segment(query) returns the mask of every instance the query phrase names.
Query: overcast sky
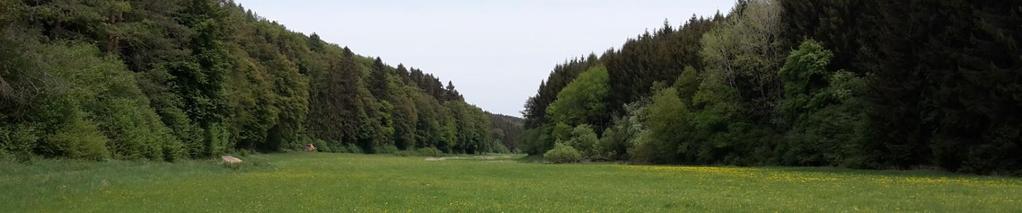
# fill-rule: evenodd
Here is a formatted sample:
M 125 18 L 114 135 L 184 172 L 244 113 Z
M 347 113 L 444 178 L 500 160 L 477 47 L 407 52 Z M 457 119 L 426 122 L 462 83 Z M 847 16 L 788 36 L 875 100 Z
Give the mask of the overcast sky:
M 403 64 L 437 75 L 443 82 L 452 81 L 468 102 L 491 112 L 519 116 L 527 98 L 535 94 L 539 84 L 544 80 L 555 65 L 569 59 L 620 47 L 627 39 L 662 26 L 665 20 L 676 26 L 695 15 L 711 16 L 719 11 L 726 14 L 733 6 L 734 0 L 434 0 L 427 1 L 399 0 L 235 0 L 240 4 L 271 20 L 275 20 L 294 31 L 319 34 L 323 40 L 349 47 L 358 54 L 381 58 L 389 65 Z

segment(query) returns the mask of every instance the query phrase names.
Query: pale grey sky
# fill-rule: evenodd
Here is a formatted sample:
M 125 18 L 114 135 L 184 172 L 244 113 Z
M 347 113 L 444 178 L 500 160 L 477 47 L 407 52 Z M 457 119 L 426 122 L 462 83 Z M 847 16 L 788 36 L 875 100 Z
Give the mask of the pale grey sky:
M 275 20 L 294 31 L 319 34 L 323 40 L 349 47 L 358 54 L 381 58 L 390 65 L 404 64 L 436 75 L 444 82 L 451 80 L 468 102 L 491 112 L 519 116 L 527 97 L 534 95 L 541 81 L 545 79 L 554 66 L 569 59 L 620 47 L 628 39 L 662 26 L 665 20 L 676 26 L 695 15 L 711 16 L 717 12 L 726 13 L 733 7 L 734 0 L 447 0 L 422 1 L 399 0 L 235 0 L 240 4 L 271 20 Z

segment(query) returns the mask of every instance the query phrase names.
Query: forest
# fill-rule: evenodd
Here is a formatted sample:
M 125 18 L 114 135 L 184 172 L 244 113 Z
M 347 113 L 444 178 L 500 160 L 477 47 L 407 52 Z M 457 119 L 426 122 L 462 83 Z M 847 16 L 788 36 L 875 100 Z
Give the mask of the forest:
M 384 64 L 382 59 L 358 55 L 348 48 L 322 41 L 317 34 L 306 35 L 288 30 L 282 25 L 261 17 L 230 0 L 89 0 L 0 0 L 0 159 L 27 161 L 37 158 L 103 159 L 174 161 L 180 159 L 200 159 L 238 152 L 276 152 L 299 149 L 305 144 L 315 144 L 321 152 L 388 153 L 411 151 L 473 154 L 508 151 L 514 147 L 522 126 L 513 119 L 504 119 L 491 123 L 491 114 L 465 102 L 451 81 L 444 85 L 438 77 L 416 68 Z
M 622 47 L 565 62 L 557 66 L 525 105 L 526 129 L 521 150 L 557 162 L 600 161 L 625 161 L 660 164 L 822 166 L 880 169 L 939 168 L 954 172 L 1017 175 L 1022 173 L 1022 60 L 1022 1 L 952 0 L 940 1 L 740 0 L 731 12 L 710 17 L 694 17 L 679 27 L 665 23 L 663 27 L 628 40 Z

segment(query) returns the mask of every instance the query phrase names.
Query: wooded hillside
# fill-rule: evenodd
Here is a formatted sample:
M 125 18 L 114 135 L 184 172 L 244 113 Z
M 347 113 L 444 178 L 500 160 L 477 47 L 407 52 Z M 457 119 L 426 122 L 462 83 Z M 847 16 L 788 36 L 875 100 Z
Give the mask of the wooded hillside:
M 755 165 L 842 166 L 861 168 L 900 168 L 939 167 L 952 171 L 979 173 L 1019 174 L 1022 169 L 1022 72 L 1022 1 L 851 1 L 741 0 L 731 12 L 713 17 L 694 17 L 679 27 L 668 25 L 630 40 L 622 47 L 557 66 L 526 105 L 526 152 L 543 155 L 557 144 L 565 144 L 582 153 L 587 160 L 627 160 L 658 163 Z M 600 134 L 597 142 L 587 132 Z
M 316 144 L 323 151 L 380 153 L 433 148 L 450 153 L 478 153 L 498 151 L 498 143 L 490 138 L 490 116 L 479 108 L 466 103 L 450 81 L 445 86 L 437 77 L 415 68 L 384 64 L 381 59 L 361 56 L 343 46 L 322 41 L 318 36 L 293 32 L 230 1 L 218 0 L 89 0 L 13 0 L 0 2 L 0 157 L 29 159 L 35 156 L 90 159 L 158 159 L 203 158 L 240 150 L 271 152 L 297 148 L 306 143 Z

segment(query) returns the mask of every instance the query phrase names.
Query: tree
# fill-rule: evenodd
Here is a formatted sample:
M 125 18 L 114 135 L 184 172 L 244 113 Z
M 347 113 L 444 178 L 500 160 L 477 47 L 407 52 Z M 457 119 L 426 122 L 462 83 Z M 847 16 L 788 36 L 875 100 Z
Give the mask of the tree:
M 571 133 L 571 138 L 564 143 L 568 145 L 579 151 L 584 159 L 594 159 L 601 158 L 598 148 L 598 136 L 590 126 L 584 124 L 575 127 Z
M 607 82 L 609 81 L 606 67 L 598 65 L 584 72 L 577 78 L 569 84 L 559 93 L 556 101 L 551 104 L 547 110 L 547 114 L 551 117 L 553 122 L 563 123 L 570 125 L 589 124 L 601 127 L 606 125 L 607 116 L 606 97 L 610 91 Z
M 541 83 L 536 95 L 527 100 L 523 114 L 526 120 L 525 124 L 527 128 L 536 128 L 548 122 L 550 118 L 547 115 L 547 110 L 550 104 L 554 102 L 562 89 L 570 83 L 581 73 L 590 69 L 599 62 L 595 55 L 591 55 L 587 58 L 583 59 L 574 59 L 562 65 L 557 65 L 546 81 Z
M 387 100 L 389 97 L 390 88 L 389 69 L 382 61 L 378 56 L 373 62 L 370 77 L 370 91 L 374 97 L 380 100 Z
M 650 104 L 646 109 L 647 116 L 644 125 L 648 131 L 644 142 L 640 143 L 643 147 L 639 147 L 636 149 L 646 149 L 645 153 L 649 154 L 641 161 L 662 163 L 675 162 L 679 161 L 681 155 L 690 156 L 695 156 L 699 149 L 700 144 L 692 144 L 697 141 L 686 140 L 692 136 L 693 132 L 688 120 L 690 116 L 688 110 L 679 97 L 677 91 L 671 88 L 667 88 L 660 91 L 654 95 Z
M 724 84 L 734 90 L 743 109 L 753 120 L 760 121 L 768 120 L 781 91 L 776 72 L 781 64 L 784 55 L 782 46 L 780 22 L 780 10 L 779 3 L 774 0 L 752 0 L 740 2 L 724 22 L 705 34 L 701 42 L 703 47 L 700 54 L 704 58 L 707 71 L 719 75 Z
M 793 51 L 779 73 L 784 83 L 785 95 L 779 106 L 783 118 L 790 126 L 786 138 L 787 144 L 781 158 L 783 163 L 793 165 L 829 166 L 861 164 L 854 156 L 858 154 L 858 147 L 863 141 L 863 117 L 860 97 L 865 81 L 849 72 L 841 71 L 830 71 L 827 67 L 833 54 L 816 41 L 808 40 L 800 45 L 799 49 Z

